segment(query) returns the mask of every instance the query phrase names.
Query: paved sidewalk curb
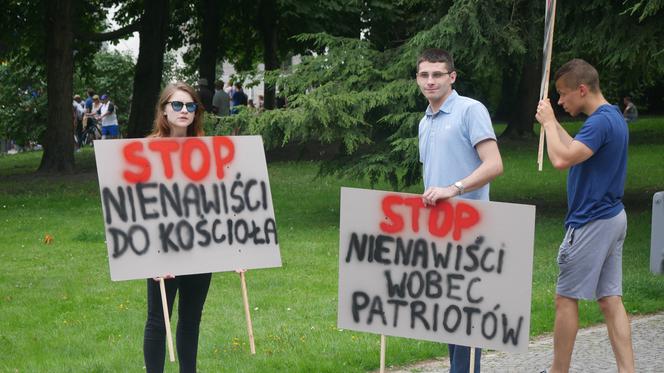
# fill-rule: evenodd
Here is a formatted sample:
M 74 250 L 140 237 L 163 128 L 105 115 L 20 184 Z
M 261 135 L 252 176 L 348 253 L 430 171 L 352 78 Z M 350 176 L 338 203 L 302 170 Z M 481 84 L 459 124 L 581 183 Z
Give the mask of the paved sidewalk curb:
M 659 373 L 664 372 L 664 311 L 653 315 L 631 317 L 632 337 L 636 363 L 636 372 Z M 576 340 L 570 372 L 574 373 L 589 372 L 617 372 L 615 361 L 608 336 L 605 323 L 579 330 Z M 528 352 L 521 354 L 510 354 L 492 351 L 482 355 L 482 372 L 488 373 L 493 372 L 539 372 L 550 367 L 553 355 L 552 334 L 541 336 L 530 342 Z M 407 367 L 396 367 L 387 371 L 391 373 L 448 373 L 449 365 L 447 359 L 435 359 L 421 362 Z

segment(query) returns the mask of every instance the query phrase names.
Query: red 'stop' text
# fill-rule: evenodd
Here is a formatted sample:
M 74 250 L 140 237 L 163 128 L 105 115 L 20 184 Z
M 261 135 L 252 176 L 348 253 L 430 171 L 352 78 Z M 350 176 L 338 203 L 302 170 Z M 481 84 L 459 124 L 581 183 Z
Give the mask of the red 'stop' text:
M 480 221 L 479 211 L 469 204 L 461 201 L 440 201 L 434 206 L 429 208 L 424 205 L 421 197 L 405 197 L 397 195 L 386 195 L 382 200 L 382 210 L 387 220 L 380 223 L 380 229 L 385 233 L 391 234 L 403 232 L 409 222 L 412 232 L 418 233 L 420 229 L 420 216 L 422 212 L 428 215 L 428 230 L 431 235 L 438 237 L 444 237 L 452 232 L 452 239 L 457 241 L 462 238 L 463 231 L 477 225 Z
M 202 139 L 193 137 L 183 140 L 168 138 L 160 138 L 148 140 L 146 149 L 144 141 L 135 141 L 129 142 L 123 147 L 122 154 L 126 166 L 122 174 L 123 179 L 130 183 L 140 183 L 150 181 L 154 170 L 161 168 L 166 180 L 171 180 L 176 172 L 185 176 L 188 180 L 196 182 L 205 179 L 214 168 L 217 179 L 224 179 L 224 168 L 233 160 L 235 153 L 235 147 L 230 137 L 212 137 L 211 142 L 207 142 Z M 156 153 L 160 156 L 158 164 L 152 164 L 146 153 Z M 174 169 L 174 157 L 179 157 L 179 169 Z M 196 152 L 201 160 L 196 166 L 193 161 Z

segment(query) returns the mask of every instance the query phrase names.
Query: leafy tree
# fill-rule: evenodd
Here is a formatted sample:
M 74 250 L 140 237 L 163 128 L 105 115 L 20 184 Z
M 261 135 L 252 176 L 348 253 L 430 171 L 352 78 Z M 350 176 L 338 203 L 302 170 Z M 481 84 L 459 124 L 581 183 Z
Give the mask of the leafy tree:
M 143 0 L 141 4 L 137 2 L 126 2 L 118 11 L 118 21 L 122 24 L 129 22 L 125 27 L 138 26 L 140 41 L 138 58 L 136 63 L 133 83 L 131 109 L 127 131 L 127 137 L 143 137 L 151 131 L 154 109 L 161 86 L 161 80 L 163 69 L 171 8 L 169 0 Z
M 85 98 L 85 92 L 88 87 L 92 87 L 100 94 L 109 94 L 113 103 L 117 106 L 118 121 L 122 125 L 127 123 L 130 110 L 135 62 L 130 54 L 113 51 L 102 50 L 95 54 L 90 63 L 84 66 L 76 66 L 74 84 L 75 92 L 80 94 Z
M 9 138 L 15 140 L 19 146 L 26 146 L 31 142 L 43 143 L 47 120 L 47 107 L 46 82 L 39 78 L 45 75 L 42 66 L 25 64 L 25 59 L 15 55 L 0 65 L 0 120 L 0 132 L 4 138 Z M 74 91 L 85 97 L 85 91 L 87 87 L 94 87 L 100 92 L 109 93 L 119 108 L 119 119 L 121 123 L 126 123 L 128 115 L 134 64 L 131 56 L 117 52 L 111 52 L 101 51 L 95 55 L 85 67 L 77 66 L 74 82 Z M 70 99 L 67 104 L 72 105 Z
M 43 71 L 36 71 L 35 66 L 25 65 L 20 57 L 11 57 L 0 64 L 0 138 L 11 139 L 15 141 L 18 146 L 25 147 L 31 142 L 40 142 L 46 126 L 46 117 L 47 107 L 45 91 L 46 87 L 43 80 L 35 79 L 35 76 L 44 76 Z
M 390 181 L 395 189 L 419 181 L 420 173 L 417 150 L 417 124 L 426 105 L 414 81 L 415 60 L 421 50 L 428 47 L 440 47 L 453 52 L 460 77 L 456 88 L 462 94 L 478 98 L 486 104 L 492 113 L 507 116 L 510 130 L 516 135 L 532 134 L 534 111 L 539 92 L 544 4 L 522 0 L 510 1 L 505 0 L 479 1 L 466 0 L 454 2 L 440 1 L 423 8 L 419 1 L 403 2 L 425 17 L 427 9 L 442 9 L 443 14 L 427 29 L 419 32 L 417 16 L 394 19 L 378 17 L 381 7 L 373 5 L 371 18 L 390 21 L 383 27 L 366 29 L 365 40 L 320 34 L 306 35 L 295 38 L 296 42 L 313 45 L 312 50 L 289 75 L 267 74 L 267 81 L 279 86 L 288 98 L 288 108 L 256 114 L 249 111 L 224 119 L 224 124 L 240 127 L 251 133 L 261 134 L 269 146 L 279 146 L 287 143 L 315 141 L 341 144 L 339 157 L 323 166 L 322 171 Z M 654 36 L 661 34 L 663 25 L 638 16 L 628 12 L 628 5 L 595 0 L 570 8 L 559 4 L 553 68 L 572 55 L 584 57 L 599 67 L 602 76 L 611 76 L 614 67 L 629 71 L 639 85 L 647 77 L 659 74 L 663 60 L 657 57 L 662 42 Z M 628 30 L 636 27 L 644 35 L 619 37 L 609 29 Z M 601 20 L 592 33 L 587 31 L 589 18 Z M 626 52 L 617 50 L 632 42 Z M 397 33 L 402 40 L 391 40 Z
M 664 7 L 664 0 L 633 0 L 631 1 L 625 1 L 629 6 L 627 10 L 633 15 L 638 15 L 641 22 L 646 18 L 657 15 Z
M 207 77 L 205 71 L 210 71 L 211 55 L 205 51 L 211 40 L 218 40 L 218 47 L 215 61 L 230 60 L 239 71 L 254 70 L 257 63 L 263 62 L 267 71 L 279 71 L 290 56 L 304 52 L 312 46 L 292 37 L 299 34 L 327 31 L 340 36 L 360 36 L 360 27 L 359 2 L 354 0 L 338 0 L 323 2 L 315 2 L 300 0 L 262 0 L 255 2 L 245 2 L 237 0 L 227 0 L 217 5 L 224 8 L 218 35 L 213 35 L 213 28 L 205 25 L 207 17 L 200 17 L 184 27 L 189 39 L 190 47 L 184 58 L 190 68 L 191 73 L 196 65 L 202 76 Z M 268 81 L 265 88 L 265 108 L 270 109 L 275 106 L 277 88 Z M 204 2 L 198 7 L 208 14 L 212 14 Z
M 151 128 L 153 109 L 160 87 L 170 11 L 189 6 L 186 2 L 178 2 L 171 8 L 167 0 L 139 0 L 135 1 L 105 0 L 86 1 L 78 0 L 63 0 L 26 2 L 15 0 L 7 2 L 0 27 L 0 52 L 5 58 L 22 57 L 22 62 L 30 66 L 44 67 L 35 69 L 44 73 L 42 80 L 47 82 L 48 112 L 43 140 L 44 154 L 39 170 L 45 172 L 70 172 L 74 166 L 74 149 L 71 104 L 74 61 L 85 62 L 77 66 L 83 75 L 90 72 L 89 56 L 100 48 L 100 41 L 112 41 L 138 30 L 141 35 L 141 44 L 133 82 L 133 103 L 128 128 L 128 136 L 144 136 Z M 116 16 L 122 28 L 108 32 L 105 23 L 106 13 L 98 10 L 121 6 Z M 184 11 L 175 14 L 189 14 Z M 170 31 L 173 36 L 178 31 Z M 99 88 L 104 89 L 104 82 Z
M 72 0 L 47 1 L 46 14 L 46 61 L 47 89 L 48 101 L 47 124 L 45 135 L 42 139 L 44 151 L 39 170 L 43 172 L 72 172 L 74 167 L 74 159 L 73 114 L 71 102 L 73 89 L 72 85 L 73 71 L 73 7 Z
M 664 58 L 660 57 L 664 49 L 664 40 L 660 35 L 664 33 L 664 23 L 660 22 L 664 11 L 664 0 L 646 0 L 619 2 L 598 1 L 584 2 L 583 6 L 570 9 L 563 8 L 561 20 L 564 27 L 558 38 L 558 43 L 554 45 L 554 63 L 558 65 L 574 57 L 584 58 L 596 66 L 600 72 L 602 89 L 606 96 L 613 102 L 617 101 L 621 94 L 630 93 L 641 93 L 645 87 L 653 86 L 664 74 Z M 592 26 L 592 32 L 588 32 L 587 19 L 596 20 Z
M 73 114 L 71 104 L 74 63 L 84 61 L 99 48 L 98 42 L 92 41 L 95 31 L 103 28 L 105 14 L 98 12 L 99 2 L 76 0 L 32 1 L 28 2 L 13 0 L 4 3 L 4 18 L 0 26 L 0 42 L 3 46 L 2 52 L 7 59 L 17 59 L 16 61 L 30 67 L 35 74 L 32 78 L 34 82 L 46 83 L 47 108 L 46 113 L 45 128 L 40 140 L 45 148 L 39 170 L 43 172 L 71 172 L 74 166 Z M 106 40 L 96 34 L 97 41 Z M 39 128 L 35 128 L 35 133 L 40 132 Z
M 183 81 L 192 84 L 196 81 L 196 75 L 191 75 L 187 69 L 184 69 L 178 64 L 177 57 L 174 51 L 167 51 L 164 57 L 164 67 L 162 73 L 162 87 L 171 82 L 178 81 Z
M 199 17 L 202 19 L 200 44 L 200 54 L 198 68 L 201 77 L 207 78 L 209 88 L 214 90 L 214 83 L 216 79 L 216 65 L 219 41 L 219 35 L 221 28 L 222 6 L 219 1 L 213 0 L 201 0 L 198 7 L 199 13 Z

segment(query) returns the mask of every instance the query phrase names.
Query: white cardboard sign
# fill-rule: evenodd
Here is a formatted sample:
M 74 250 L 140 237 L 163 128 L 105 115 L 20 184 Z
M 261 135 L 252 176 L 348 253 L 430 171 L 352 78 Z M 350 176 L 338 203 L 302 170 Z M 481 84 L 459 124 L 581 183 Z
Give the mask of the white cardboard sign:
M 150 138 L 142 139 L 104 140 L 94 142 L 111 277 L 113 281 L 155 277 L 169 273 L 177 275 L 259 268 L 280 267 L 281 263 L 274 213 L 262 140 L 259 136 L 226 137 Z
M 435 207 L 425 207 L 419 195 L 349 188 L 341 188 L 340 226 L 338 328 L 514 352 L 527 351 L 530 323 L 530 315 L 535 206 L 454 199 L 438 203 Z

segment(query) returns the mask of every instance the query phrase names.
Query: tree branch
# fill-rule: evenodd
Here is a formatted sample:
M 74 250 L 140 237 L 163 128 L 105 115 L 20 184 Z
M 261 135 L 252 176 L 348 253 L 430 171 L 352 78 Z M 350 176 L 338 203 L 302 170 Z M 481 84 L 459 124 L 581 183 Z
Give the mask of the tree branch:
M 102 33 L 81 33 L 80 30 L 76 30 L 75 34 L 75 38 L 84 41 L 106 41 L 115 40 L 139 31 L 141 27 L 142 21 L 137 21 L 119 29 L 113 31 Z

